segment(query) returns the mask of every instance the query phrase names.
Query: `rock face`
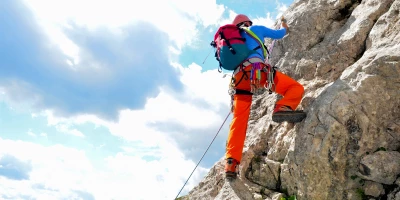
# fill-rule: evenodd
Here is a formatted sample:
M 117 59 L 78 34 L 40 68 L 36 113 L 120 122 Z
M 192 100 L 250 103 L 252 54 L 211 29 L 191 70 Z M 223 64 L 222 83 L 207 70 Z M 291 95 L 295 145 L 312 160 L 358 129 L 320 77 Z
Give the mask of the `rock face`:
M 223 158 L 213 167 L 203 181 L 186 196 L 187 199 L 277 199 L 294 195 L 300 200 L 321 199 L 400 199 L 399 175 L 400 171 L 400 0 L 296 0 L 284 14 L 290 27 L 290 32 L 285 38 L 276 42 L 271 61 L 278 69 L 299 81 L 305 88 L 305 94 L 299 109 L 304 109 L 308 114 L 305 120 L 298 124 L 278 123 L 271 122 L 271 115 L 274 103 L 280 97 L 275 94 L 264 93 L 254 97 L 245 146 L 238 179 L 232 183 L 224 180 L 224 162 Z

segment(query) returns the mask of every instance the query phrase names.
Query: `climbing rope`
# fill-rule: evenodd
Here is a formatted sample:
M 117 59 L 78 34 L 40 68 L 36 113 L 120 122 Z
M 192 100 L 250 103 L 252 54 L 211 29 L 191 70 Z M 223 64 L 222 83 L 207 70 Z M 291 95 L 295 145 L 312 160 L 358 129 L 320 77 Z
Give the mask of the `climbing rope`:
M 176 199 L 177 199 L 179 195 L 185 186 L 192 175 L 200 163 L 201 161 L 204 157 L 207 152 L 217 136 L 220 131 L 228 118 L 231 113 L 231 110 L 226 117 L 224 121 L 220 127 L 218 131 L 211 142 L 201 158 L 193 170 L 188 178 L 184 184 L 175 198 Z
M 269 47 L 269 51 L 268 49 L 269 54 L 266 56 L 265 61 L 266 65 L 267 64 L 271 66 L 268 68 L 268 76 L 267 80 L 264 85 L 264 88 L 268 90 L 271 95 L 273 91 L 272 89 L 275 84 L 273 80 L 274 80 L 274 77 L 275 71 L 277 67 L 270 65 L 270 60 L 272 54 L 276 39 L 273 39 Z M 280 29 L 281 27 L 281 23 L 277 25 L 276 24 L 275 29 Z M 285 19 L 282 15 L 281 20 L 282 23 Z M 265 85 L 268 84 L 268 86 Z
M 272 53 L 275 43 L 276 39 L 273 39 L 269 47 L 268 51 L 269 53 L 266 58 L 266 61 L 268 64 L 271 57 Z M 279 29 L 281 28 L 281 24 L 277 24 L 275 27 L 275 29 Z M 285 19 L 282 15 L 281 20 L 281 22 L 285 20 Z

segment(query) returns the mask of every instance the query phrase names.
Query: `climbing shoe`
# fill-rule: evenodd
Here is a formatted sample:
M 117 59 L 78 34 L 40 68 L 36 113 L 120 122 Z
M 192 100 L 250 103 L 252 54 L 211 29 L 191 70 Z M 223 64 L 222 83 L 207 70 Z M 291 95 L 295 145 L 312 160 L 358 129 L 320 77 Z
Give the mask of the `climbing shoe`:
M 300 122 L 305 118 L 306 118 L 306 113 L 302 111 L 295 111 L 288 106 L 282 105 L 276 105 L 272 115 L 272 120 L 275 122 L 280 123 L 286 121 L 291 123 L 295 123 Z
M 237 177 L 237 167 L 239 164 L 240 163 L 236 160 L 232 158 L 228 158 L 226 161 L 225 168 L 225 172 L 226 178 L 228 178 L 233 179 Z

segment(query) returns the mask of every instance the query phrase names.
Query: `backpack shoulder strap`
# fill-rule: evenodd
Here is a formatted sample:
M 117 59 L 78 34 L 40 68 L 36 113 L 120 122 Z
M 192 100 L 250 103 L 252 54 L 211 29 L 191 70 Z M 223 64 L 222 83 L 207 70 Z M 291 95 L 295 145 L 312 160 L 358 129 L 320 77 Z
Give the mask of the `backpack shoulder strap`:
M 243 30 L 250 36 L 259 43 L 259 46 L 254 49 L 255 50 L 259 49 L 257 48 L 262 48 L 263 52 L 263 55 L 265 59 L 269 53 L 267 48 L 264 43 L 259 39 L 257 35 L 248 28 L 246 27 L 241 27 L 242 31 Z

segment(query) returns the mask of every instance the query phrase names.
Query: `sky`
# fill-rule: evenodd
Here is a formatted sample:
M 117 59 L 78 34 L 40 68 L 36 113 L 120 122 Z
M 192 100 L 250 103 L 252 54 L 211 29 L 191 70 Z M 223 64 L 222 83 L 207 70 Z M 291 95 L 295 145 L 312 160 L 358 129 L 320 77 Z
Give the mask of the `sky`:
M 229 78 L 222 78 L 225 72 L 220 73 L 210 43 L 218 27 L 231 22 L 237 13 L 247 14 L 254 23 L 272 28 L 274 23 L 291 4 L 293 0 L 239 0 L 221 1 L 149 0 L 139 3 L 127 0 L 100 1 L 56 0 L 0 0 L 0 199 L 82 199 L 86 200 L 101 199 L 174 199 L 192 172 L 229 113 L 230 99 L 228 92 Z M 231 116 L 229 118 L 179 196 L 187 194 L 206 174 L 217 161 L 224 157 L 226 140 Z

